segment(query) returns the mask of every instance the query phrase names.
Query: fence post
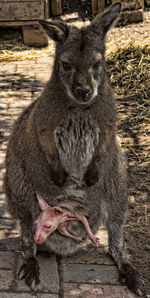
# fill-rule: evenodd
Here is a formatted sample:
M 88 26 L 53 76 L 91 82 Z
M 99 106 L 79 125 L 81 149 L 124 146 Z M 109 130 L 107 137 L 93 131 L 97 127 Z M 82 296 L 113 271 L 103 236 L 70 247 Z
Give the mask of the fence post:
M 51 4 L 52 16 L 56 16 L 61 14 L 62 12 L 62 3 L 61 2 L 63 1 L 59 0 L 51 0 Z

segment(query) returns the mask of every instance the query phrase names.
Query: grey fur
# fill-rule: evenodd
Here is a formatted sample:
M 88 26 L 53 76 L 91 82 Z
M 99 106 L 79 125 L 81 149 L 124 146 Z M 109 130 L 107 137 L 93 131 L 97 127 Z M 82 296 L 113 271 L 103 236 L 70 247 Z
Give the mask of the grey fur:
M 53 71 L 52 75 L 39 98 L 24 111 L 16 122 L 8 146 L 6 161 L 5 189 L 7 197 L 9 209 L 12 216 L 20 221 L 21 231 L 21 243 L 25 261 L 19 272 L 19 278 L 25 277 L 27 284 L 31 287 L 39 282 L 38 275 L 38 264 L 36 258 L 36 246 L 33 240 L 35 229 L 34 223 L 40 212 L 36 196 L 37 191 L 46 197 L 50 205 L 67 205 L 74 212 L 79 212 L 86 216 L 93 233 L 97 232 L 102 223 L 107 227 L 109 235 L 109 247 L 112 255 L 119 268 L 120 274 L 125 276 L 128 286 L 137 292 L 141 285 L 140 279 L 135 269 L 129 265 L 124 248 L 123 235 L 123 229 L 127 207 L 127 188 L 126 169 L 121 147 L 116 137 L 116 109 L 112 93 L 105 74 L 105 35 L 109 27 L 119 14 L 121 5 L 117 2 L 107 12 L 97 16 L 90 25 L 81 29 L 72 26 L 68 27 L 65 23 L 57 21 L 53 22 L 41 22 L 50 37 L 56 41 L 56 53 Z M 63 255 L 67 255 L 73 253 L 81 247 L 73 239 L 62 236 L 59 232 L 55 231 L 46 242 L 53 252 Z M 86 240 L 87 236 L 83 225 L 79 222 L 73 222 L 68 226 L 68 230 Z

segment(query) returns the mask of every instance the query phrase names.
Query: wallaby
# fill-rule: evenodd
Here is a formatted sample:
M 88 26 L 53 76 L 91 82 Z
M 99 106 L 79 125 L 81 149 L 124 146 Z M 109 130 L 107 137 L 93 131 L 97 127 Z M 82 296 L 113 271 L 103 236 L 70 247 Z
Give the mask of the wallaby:
M 122 6 L 118 1 L 102 14 L 98 14 L 91 24 L 80 29 L 74 26 L 68 26 L 65 22 L 57 20 L 51 22 L 45 21 L 40 22 L 48 34 L 56 43 L 56 51 L 52 75 L 39 98 L 24 111 L 16 122 L 14 129 L 9 141 L 6 159 L 6 171 L 4 184 L 8 201 L 8 206 L 11 214 L 20 222 L 21 232 L 21 245 L 24 261 L 18 273 L 19 278 L 25 278 L 27 284 L 33 289 L 39 282 L 39 266 L 36 257 L 36 245 L 34 238 L 36 227 L 35 222 L 40 214 L 40 210 L 36 195 L 36 191 L 43 196 L 52 207 L 62 204 L 66 201 L 71 206 L 69 210 L 73 213 L 82 210 L 82 214 L 87 217 L 92 233 L 96 233 L 102 224 L 107 227 L 109 239 L 109 250 L 118 267 L 121 280 L 126 281 L 127 286 L 139 295 L 142 295 L 143 287 L 143 282 L 135 268 L 130 265 L 125 252 L 123 237 L 123 230 L 127 205 L 127 190 L 126 167 L 120 144 L 116 136 L 116 111 L 114 99 L 106 77 L 105 56 L 105 37 L 108 30 L 119 14 Z M 61 255 L 68 255 L 79 249 L 88 237 L 82 222 L 72 221 L 68 231 L 74 235 L 80 235 L 84 241 L 78 245 L 74 239 L 65 237 L 56 230 L 48 237 L 46 241 L 51 250 Z M 67 191 L 64 197 L 64 187 Z

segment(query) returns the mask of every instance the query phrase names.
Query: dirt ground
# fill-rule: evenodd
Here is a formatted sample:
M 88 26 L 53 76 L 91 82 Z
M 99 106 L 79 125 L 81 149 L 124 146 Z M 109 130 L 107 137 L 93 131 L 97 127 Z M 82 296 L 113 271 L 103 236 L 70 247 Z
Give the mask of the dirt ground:
M 121 28 L 113 29 L 109 34 L 107 40 L 107 62 L 108 74 L 115 92 L 117 98 L 118 116 L 118 133 L 121 139 L 123 147 L 126 153 L 128 166 L 129 201 L 129 205 L 125 230 L 125 238 L 127 249 L 133 264 L 140 272 L 145 280 L 147 292 L 150 298 L 150 79 L 150 12 L 144 13 L 144 22 L 139 24 L 131 25 Z M 69 11 L 67 7 L 69 2 L 64 1 L 64 13 Z M 87 4 L 86 10 L 88 15 L 90 11 L 89 1 L 85 1 Z M 2 136 L 0 131 L 0 142 L 2 142 Z M 113 52 L 112 51 L 112 44 L 114 45 Z
M 144 24 L 141 23 L 113 30 L 108 37 L 108 42 L 111 41 L 120 49 L 115 52 L 114 56 L 110 54 L 107 61 L 108 70 L 108 74 L 117 96 L 118 118 L 118 132 L 122 142 L 122 145 L 126 153 L 128 165 L 128 191 L 129 195 L 128 200 L 128 211 L 125 229 L 125 239 L 128 252 L 134 265 L 140 272 L 145 280 L 147 292 L 150 296 L 150 83 L 149 79 L 150 71 L 150 43 L 146 36 L 150 36 L 150 13 L 144 13 Z M 129 38 L 129 46 L 122 45 L 122 39 L 126 43 Z M 142 58 L 146 59 L 146 63 L 142 62 Z

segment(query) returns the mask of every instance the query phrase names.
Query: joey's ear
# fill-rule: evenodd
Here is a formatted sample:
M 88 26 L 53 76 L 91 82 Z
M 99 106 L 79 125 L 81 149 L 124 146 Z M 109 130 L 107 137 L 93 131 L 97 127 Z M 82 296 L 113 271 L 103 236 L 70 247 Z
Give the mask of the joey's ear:
M 91 24 L 92 28 L 96 30 L 93 30 L 97 32 L 97 33 L 103 31 L 101 32 L 105 35 L 109 29 L 110 27 L 116 19 L 120 13 L 121 9 L 121 3 L 119 2 L 117 2 L 113 5 L 107 10 L 102 14 L 98 14 L 94 19 Z
M 69 34 L 69 30 L 67 24 L 65 22 L 56 20 L 57 21 L 47 21 L 43 20 L 38 22 L 42 25 L 46 32 L 49 37 L 55 41 L 63 43 L 68 36 Z
M 57 206 L 56 206 L 52 208 L 54 213 L 54 215 L 59 216 L 61 216 L 64 212 L 61 207 Z
M 49 205 L 46 201 L 40 194 L 36 193 L 39 205 L 39 206 L 42 211 L 46 210 L 49 206 Z

